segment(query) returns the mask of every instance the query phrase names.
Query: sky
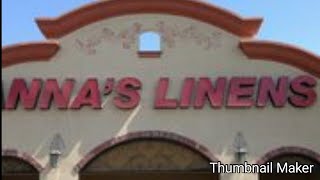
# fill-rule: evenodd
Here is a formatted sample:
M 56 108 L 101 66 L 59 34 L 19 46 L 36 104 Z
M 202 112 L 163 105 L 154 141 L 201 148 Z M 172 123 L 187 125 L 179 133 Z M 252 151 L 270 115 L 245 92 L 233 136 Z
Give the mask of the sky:
M 232 11 L 244 17 L 263 17 L 264 21 L 260 31 L 256 38 L 264 40 L 270 40 L 288 43 L 302 48 L 320 55 L 320 0 L 206 0 L 209 2 L 221 7 Z M 34 19 L 37 17 L 55 17 L 96 0 L 2 0 L 2 47 L 12 44 L 33 41 L 40 41 L 45 39 L 36 25 Z

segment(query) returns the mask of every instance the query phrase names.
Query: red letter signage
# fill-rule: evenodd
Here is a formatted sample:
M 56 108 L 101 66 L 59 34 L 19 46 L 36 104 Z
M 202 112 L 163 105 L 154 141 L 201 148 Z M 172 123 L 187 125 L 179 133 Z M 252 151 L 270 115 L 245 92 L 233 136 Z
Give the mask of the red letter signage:
M 101 97 L 99 89 L 99 85 L 97 79 L 88 79 L 87 81 L 82 87 L 80 91 L 73 102 L 71 106 L 72 109 L 79 109 L 83 106 L 90 106 L 94 109 L 101 109 Z
M 312 89 L 316 86 L 316 82 L 317 83 L 315 79 L 309 76 L 298 76 L 300 77 L 296 77 L 291 83 L 291 85 L 290 87 L 294 95 L 289 98 L 291 103 L 295 106 L 298 107 L 306 107 L 310 106 L 314 104 L 317 98 L 317 95 L 314 89 Z
M 279 78 L 277 85 L 276 86 L 271 77 L 262 77 L 260 81 L 258 93 L 257 102 L 257 106 L 260 107 L 265 107 L 269 99 L 272 102 L 275 107 L 284 107 L 287 102 L 287 98 L 288 88 L 289 78 L 284 76 L 284 77 Z
M 169 84 L 169 78 L 160 78 L 158 86 L 156 91 L 155 106 L 156 109 L 173 109 L 177 108 L 178 103 L 177 100 L 173 99 L 167 99 L 167 95 Z
M 137 90 L 141 89 L 142 84 L 138 79 L 134 78 L 123 78 L 118 84 L 116 88 L 116 92 L 120 95 L 114 98 L 114 103 L 118 108 L 125 109 L 130 109 L 134 108 L 139 104 L 140 100 L 140 95 L 138 91 Z
M 11 86 L 8 97 L 6 101 L 5 108 L 8 109 L 16 109 L 17 106 L 20 99 L 24 108 L 27 109 L 34 109 L 37 103 L 37 99 L 41 89 L 41 85 L 42 81 L 40 79 L 36 79 L 32 80 L 29 90 L 24 79 L 14 79 Z
M 215 87 L 213 87 L 211 80 L 208 78 L 200 78 L 196 95 L 195 104 L 195 108 L 199 109 L 203 108 L 206 99 L 208 99 L 212 107 L 217 108 L 219 108 L 223 106 L 224 100 L 224 93 L 226 89 L 227 79 L 225 78 L 219 78 L 217 79 Z
M 148 91 L 146 95 L 154 97 L 154 109 L 187 109 L 191 107 L 195 109 L 201 109 L 208 103 L 212 109 L 225 107 L 230 108 L 255 107 L 265 107 L 271 103 L 275 107 L 285 107 L 288 103 L 295 107 L 302 108 L 309 107 L 315 104 L 317 97 L 316 87 L 318 82 L 313 76 L 302 75 L 296 77 L 282 76 L 276 79 L 269 77 L 242 77 L 234 76 L 229 80 L 225 77 L 218 77 L 214 80 L 208 77 L 197 78 L 191 77 L 185 78 L 180 88 L 176 92 L 181 93 L 173 97 L 169 97 L 169 78 L 160 78 L 156 87 L 155 94 Z M 7 94 L 6 98 L 2 99 L 3 110 L 9 110 L 16 109 L 19 103 L 27 110 L 38 108 L 44 110 L 48 110 L 53 106 L 58 109 L 69 109 L 78 110 L 85 106 L 88 106 L 94 109 L 102 109 L 102 97 L 109 96 L 113 96 L 111 101 L 106 101 L 113 103 L 118 109 L 132 109 L 138 106 L 141 100 L 141 96 L 139 91 L 142 87 L 142 83 L 139 79 L 132 77 L 127 77 L 117 80 L 111 77 L 103 80 L 100 88 L 98 79 L 90 78 L 85 81 L 79 90 L 74 88 L 79 86 L 75 80 L 71 79 L 67 79 L 59 84 L 56 79 L 48 79 L 44 81 L 38 78 L 33 79 L 29 84 L 22 78 L 14 79 L 8 92 L 2 92 L 3 97 Z M 2 91 L 7 89 L 2 87 Z
M 254 101 L 252 98 L 252 97 L 254 93 L 254 87 L 256 82 L 256 78 L 254 77 L 235 77 L 231 79 L 230 84 L 229 95 L 228 102 L 227 106 L 230 107 L 234 108 L 241 107 L 249 107 L 253 106 L 254 102 Z
M 74 84 L 74 80 L 70 79 L 66 80 L 62 86 L 62 87 L 60 90 L 57 80 L 53 79 L 48 79 L 45 84 L 42 94 L 41 93 L 39 104 L 41 109 L 49 109 L 52 102 L 52 99 L 57 108 L 62 109 L 67 109 L 69 104 L 70 97 L 73 89 Z

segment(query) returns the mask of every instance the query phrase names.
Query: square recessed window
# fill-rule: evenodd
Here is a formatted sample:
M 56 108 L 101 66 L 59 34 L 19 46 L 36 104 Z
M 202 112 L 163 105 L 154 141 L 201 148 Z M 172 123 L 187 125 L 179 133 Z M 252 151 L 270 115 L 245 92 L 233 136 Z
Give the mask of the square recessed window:
M 139 49 L 138 53 L 140 57 L 151 57 L 149 58 L 156 57 L 160 57 L 161 53 L 161 36 L 160 34 L 156 32 L 148 31 L 149 32 L 144 32 L 139 35 Z

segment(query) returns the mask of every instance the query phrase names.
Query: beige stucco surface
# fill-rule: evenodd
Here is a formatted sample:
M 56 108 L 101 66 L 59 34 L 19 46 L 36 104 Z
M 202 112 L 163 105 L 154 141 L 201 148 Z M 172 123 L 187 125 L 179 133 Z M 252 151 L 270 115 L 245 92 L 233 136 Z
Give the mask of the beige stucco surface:
M 207 105 L 201 110 L 196 110 L 192 108 L 185 110 L 153 110 L 153 104 L 157 82 L 160 77 L 170 77 L 171 81 L 169 96 L 174 97 L 179 97 L 181 85 L 185 77 L 210 77 L 214 79 L 219 76 L 271 76 L 275 78 L 285 75 L 292 77 L 308 73 L 287 65 L 265 61 L 255 61 L 247 59 L 238 47 L 239 38 L 213 26 L 187 18 L 166 15 L 150 14 L 112 18 L 89 25 L 70 34 L 60 39 L 61 49 L 51 61 L 21 64 L 2 69 L 3 77 L 4 91 L 7 92 L 12 78 L 23 77 L 29 80 L 36 77 L 45 78 L 56 78 L 62 81 L 67 78 L 74 78 L 78 81 L 76 89 L 79 89 L 83 82 L 89 77 L 97 77 L 103 86 L 105 78 L 112 77 L 118 80 L 123 77 L 136 77 L 143 83 L 140 105 L 133 110 L 121 110 L 115 107 L 111 101 L 114 93 L 104 98 L 103 110 L 93 110 L 87 107 L 77 111 L 72 110 L 60 111 L 54 108 L 47 111 L 38 110 L 26 111 L 20 108 L 15 111 L 2 111 L 2 148 L 11 148 L 31 154 L 44 167 L 48 166 L 48 157 L 50 141 L 56 133 L 60 133 L 65 141 L 66 149 L 58 168 L 42 173 L 42 180 L 76 180 L 78 175 L 72 174 L 72 169 L 90 150 L 113 137 L 136 131 L 151 130 L 161 130 L 178 133 L 196 141 L 208 148 L 218 159 L 225 163 L 231 162 L 233 157 L 232 144 L 237 132 L 242 132 L 248 143 L 249 152 L 248 157 L 250 162 L 255 162 L 270 150 L 283 146 L 301 146 L 320 153 L 319 129 L 320 125 L 320 104 L 319 100 L 314 106 L 304 109 L 295 108 L 288 104 L 285 108 L 275 108 L 270 105 L 262 109 L 253 108 L 236 110 L 223 108 L 218 110 L 212 109 Z M 156 31 L 162 21 L 165 25 L 168 39 L 163 42 L 163 53 L 161 57 L 153 59 L 137 57 L 137 41 L 130 39 L 134 23 L 140 23 L 143 31 L 152 30 Z M 222 175 L 222 179 L 257 179 L 257 175 Z M 89 51 L 82 48 L 76 43 L 80 41 L 84 43 L 94 44 Z M 105 37 L 103 33 L 106 27 L 117 35 Z M 193 26 L 191 35 L 183 36 L 183 31 Z M 207 37 L 211 38 L 212 45 L 208 48 Z M 315 89 L 320 95 L 320 84 Z M 123 47 L 123 42 L 129 44 L 129 47 Z M 176 29 L 175 34 L 172 29 Z

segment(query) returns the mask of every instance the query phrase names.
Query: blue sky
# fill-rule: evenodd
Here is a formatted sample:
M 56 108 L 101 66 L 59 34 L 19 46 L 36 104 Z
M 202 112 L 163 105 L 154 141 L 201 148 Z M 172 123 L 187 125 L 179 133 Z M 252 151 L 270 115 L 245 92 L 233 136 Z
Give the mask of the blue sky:
M 320 54 L 320 0 L 208 0 L 209 2 L 237 13 L 245 17 L 259 16 L 264 18 L 264 22 L 257 38 L 284 42 L 299 46 L 315 53 Z M 76 8 L 80 6 L 95 1 L 93 0 L 13 0 L 2 0 L 2 46 L 21 42 L 36 41 L 43 40 L 44 38 L 38 29 L 34 21 L 34 17 L 55 17 Z

